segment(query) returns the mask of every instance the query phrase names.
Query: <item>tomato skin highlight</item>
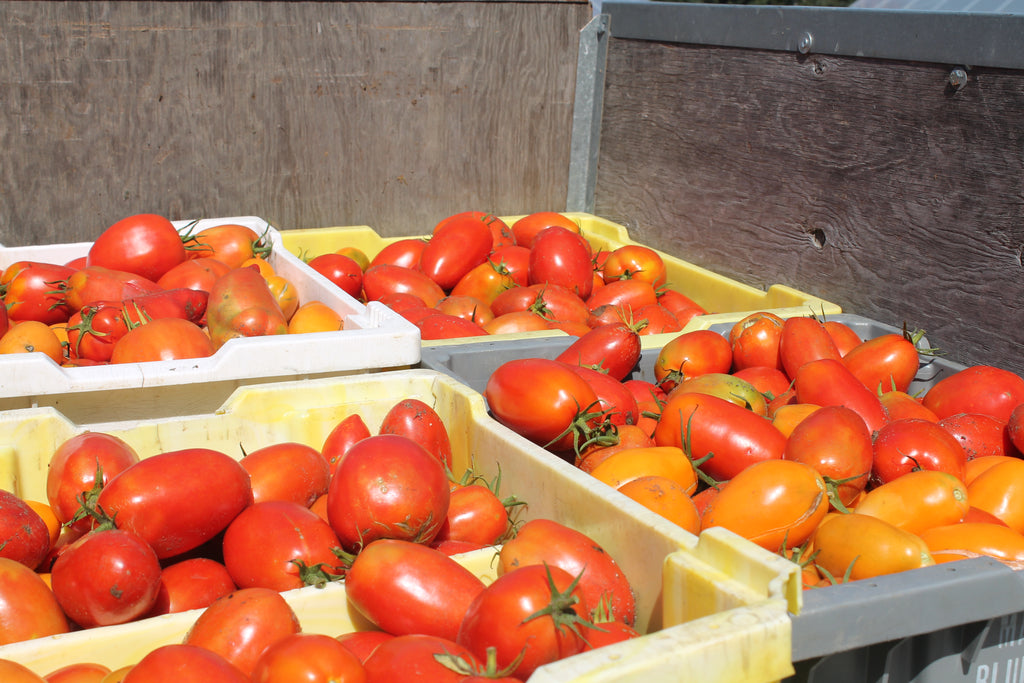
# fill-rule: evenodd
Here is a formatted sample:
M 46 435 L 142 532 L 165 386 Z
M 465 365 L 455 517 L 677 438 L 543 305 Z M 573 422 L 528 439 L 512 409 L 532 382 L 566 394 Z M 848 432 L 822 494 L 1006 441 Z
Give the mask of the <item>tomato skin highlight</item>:
M 469 211 L 451 216 L 441 221 L 435 228 L 420 257 L 419 269 L 443 290 L 450 291 L 467 272 L 485 262 L 494 245 L 494 239 L 487 220 L 487 214 Z
M 556 284 L 565 287 L 584 300 L 589 297 L 593 288 L 592 266 L 589 248 L 584 239 L 576 232 L 557 226 L 553 226 L 543 230 L 536 235 L 531 243 L 528 276 L 529 284 Z

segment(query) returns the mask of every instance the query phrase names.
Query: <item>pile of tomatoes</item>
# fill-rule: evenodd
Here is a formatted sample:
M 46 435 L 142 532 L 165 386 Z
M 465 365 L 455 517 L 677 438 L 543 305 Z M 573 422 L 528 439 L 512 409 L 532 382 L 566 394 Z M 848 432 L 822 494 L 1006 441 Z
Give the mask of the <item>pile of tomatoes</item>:
M 357 412 L 337 422 L 319 449 L 296 442 L 273 443 L 235 457 L 202 446 L 141 456 L 126 442 L 113 434 L 86 431 L 63 442 L 54 454 L 47 474 L 46 501 L 26 501 L 0 489 L 0 644 L 116 624 L 193 609 L 204 610 L 181 644 L 156 650 L 136 665 L 119 672 L 125 681 L 161 681 L 167 673 L 193 680 L 293 681 L 298 680 L 386 680 L 415 671 L 433 681 L 473 681 L 473 674 L 522 681 L 537 667 L 591 648 L 637 636 L 634 591 L 617 564 L 592 538 L 551 519 L 518 519 L 524 501 L 499 497 L 496 484 L 469 472 L 453 477 L 450 434 L 437 412 L 422 400 L 410 398 L 395 402 L 373 434 Z M 280 592 L 344 579 L 348 605 L 376 627 L 370 632 L 306 635 Z M 495 556 L 497 578 L 488 585 L 454 556 L 483 549 Z M 15 679 L 16 664 L 0 660 L 2 680 L 41 680 L 33 673 Z M 94 663 L 75 663 L 76 672 L 91 671 L 100 682 L 110 669 Z
M 294 284 L 276 273 L 266 258 L 272 248 L 263 235 L 244 225 L 224 224 L 181 234 L 167 218 L 153 214 L 141 214 L 123 218 L 106 229 L 91 245 L 86 255 L 63 264 L 24 260 L 12 263 L 0 275 L 0 288 L 5 306 L 0 307 L 0 353 L 42 352 L 60 365 L 75 366 L 208 357 L 232 337 L 337 330 L 344 325 L 340 315 L 322 302 L 299 302 Z
M 644 335 L 680 331 L 694 317 L 709 312 L 682 293 L 667 286 L 665 263 L 657 251 L 642 245 L 630 244 L 609 250 L 595 250 L 572 219 L 557 212 L 534 212 L 507 225 L 501 218 L 478 211 L 464 211 L 441 220 L 427 239 L 405 238 L 388 244 L 371 258 L 351 245 L 343 245 L 335 252 L 315 256 L 306 263 L 357 299 L 382 302 L 415 324 L 426 340 L 558 329 L 577 337 L 603 324 L 627 322 Z
M 849 325 L 807 317 L 782 318 L 768 311 L 741 319 L 726 336 L 708 329 L 680 334 L 658 352 L 651 381 L 631 377 L 641 358 L 638 336 L 624 324 L 597 329 L 579 338 L 555 359 L 524 358 L 498 364 L 483 391 L 493 418 L 694 533 L 715 526 L 725 527 L 770 550 L 801 562 L 807 587 L 864 578 L 977 555 L 992 556 L 1016 568 L 1024 559 L 1024 379 L 1008 371 L 978 364 L 947 374 L 919 396 L 907 393 L 920 365 L 919 335 L 891 333 L 863 341 Z

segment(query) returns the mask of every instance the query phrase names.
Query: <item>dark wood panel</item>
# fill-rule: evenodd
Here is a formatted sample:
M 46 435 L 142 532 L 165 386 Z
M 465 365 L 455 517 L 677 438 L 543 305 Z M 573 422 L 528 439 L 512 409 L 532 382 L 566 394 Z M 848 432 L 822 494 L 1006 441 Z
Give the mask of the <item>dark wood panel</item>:
M 973 69 L 966 87 L 957 92 L 947 84 L 950 66 L 782 53 L 613 39 L 610 45 L 595 209 L 598 214 L 625 222 L 639 240 L 758 287 L 783 282 L 840 304 L 845 310 L 893 324 L 920 327 L 956 361 L 996 363 L 1024 374 L 1024 274 L 1021 269 L 1024 239 L 1024 72 Z
M 0 2 L 0 120 L 0 242 L 14 245 L 90 239 L 118 217 L 144 211 L 179 217 L 259 215 L 281 228 L 369 224 L 386 234 L 422 233 L 451 212 L 472 209 L 509 213 L 565 207 L 578 34 L 592 12 L 584 3 L 168 2 Z

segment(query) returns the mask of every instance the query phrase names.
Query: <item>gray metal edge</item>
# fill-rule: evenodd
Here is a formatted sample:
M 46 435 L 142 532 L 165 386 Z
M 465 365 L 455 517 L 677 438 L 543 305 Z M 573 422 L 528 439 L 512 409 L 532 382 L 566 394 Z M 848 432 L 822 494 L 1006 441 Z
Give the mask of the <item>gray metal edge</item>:
M 593 213 L 595 202 L 595 189 L 602 117 L 608 36 L 609 16 L 601 14 L 593 17 L 580 32 L 571 140 L 571 146 L 566 211 Z
M 809 53 L 926 62 L 968 67 L 979 66 L 1016 69 L 1024 68 L 1024 15 L 978 12 L 961 12 L 796 6 L 720 5 L 639 0 L 605 0 L 600 8 L 610 16 L 611 36 L 617 38 L 799 52 L 802 41 L 809 42 Z

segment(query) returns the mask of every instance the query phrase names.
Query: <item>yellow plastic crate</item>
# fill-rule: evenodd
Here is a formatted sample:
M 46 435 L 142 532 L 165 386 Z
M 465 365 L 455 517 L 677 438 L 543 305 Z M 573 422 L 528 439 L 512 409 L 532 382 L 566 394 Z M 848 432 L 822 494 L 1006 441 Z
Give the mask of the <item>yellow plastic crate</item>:
M 753 312 L 770 311 L 784 318 L 811 314 L 830 315 L 841 313 L 841 306 L 782 284 L 771 285 L 767 290 L 762 290 L 731 279 L 655 249 L 665 262 L 668 286 L 686 295 L 702 306 L 710 314 L 697 317 L 688 322 L 683 332 L 707 328 L 717 323 L 734 323 Z M 382 237 L 370 226 L 353 226 L 281 230 L 282 242 L 286 249 L 305 259 L 335 251 L 343 246 L 357 247 L 372 259 L 384 246 L 408 237 Z M 612 250 L 628 244 L 640 244 L 630 238 L 625 226 L 587 213 L 568 212 L 563 214 L 579 223 L 583 235 L 597 249 Z M 522 335 L 495 335 L 491 337 L 469 338 L 423 343 L 428 346 L 517 338 Z M 647 335 L 642 339 L 644 348 L 661 348 L 675 333 L 658 335 Z M 510 225 L 523 216 L 502 216 L 502 220 Z M 529 335 L 530 336 L 556 336 L 564 333 Z M 416 235 L 425 239 L 428 235 Z
M 447 376 L 424 369 L 240 387 L 214 414 L 93 425 L 72 423 L 50 407 L 0 412 L 0 486 L 31 499 L 44 496 L 47 463 L 56 446 L 81 431 L 101 429 L 127 440 L 143 458 L 163 451 L 200 445 L 221 450 L 236 457 L 271 443 L 294 440 L 319 448 L 334 424 L 357 411 L 375 432 L 388 409 L 403 398 L 419 398 L 436 408 L 452 436 L 454 472 L 470 467 L 490 479 L 501 472 L 502 495 L 514 494 L 527 503 L 523 519 L 549 517 L 590 535 L 617 560 L 637 593 L 637 625 L 647 636 L 565 660 L 536 672 L 533 681 L 673 679 L 681 671 L 699 671 L 702 681 L 776 681 L 792 673 L 789 612 L 799 612 L 803 597 L 795 565 L 719 528 L 695 537 L 489 419 L 482 396 Z M 179 640 L 199 614 L 195 611 L 1 646 L 0 657 L 23 663 L 42 675 L 72 661 L 98 661 L 115 669 L 138 660 L 150 648 Z M 335 634 L 368 626 L 348 613 L 341 583 L 323 589 L 303 588 L 285 593 L 306 630 Z M 464 561 L 482 576 L 493 578 L 492 551 L 464 555 Z

